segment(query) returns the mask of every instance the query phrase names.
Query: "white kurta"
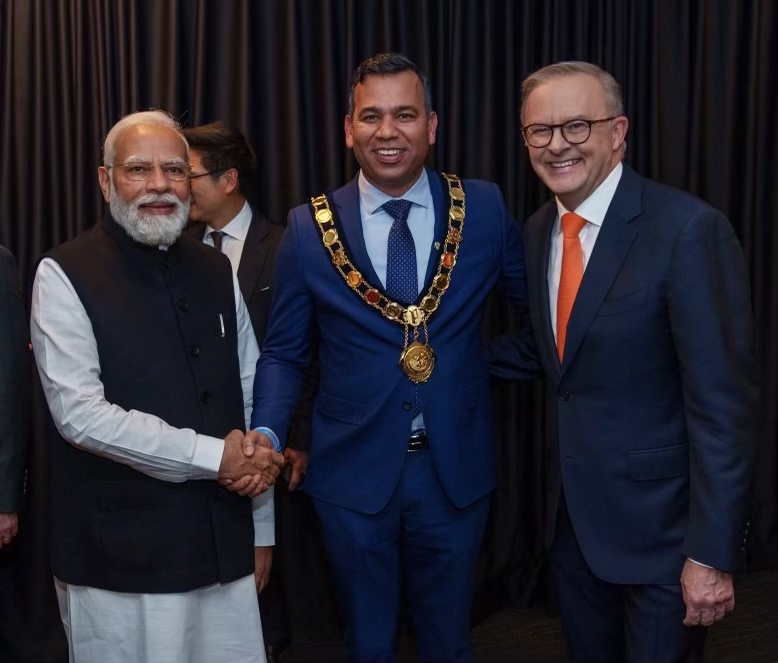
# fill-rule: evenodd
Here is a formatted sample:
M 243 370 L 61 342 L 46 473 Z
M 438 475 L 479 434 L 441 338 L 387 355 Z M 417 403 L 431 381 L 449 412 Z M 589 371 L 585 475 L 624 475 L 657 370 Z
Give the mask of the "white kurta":
M 216 480 L 225 442 L 221 439 L 199 434 L 191 429 L 175 429 L 156 416 L 136 411 L 127 411 L 105 400 L 96 342 L 88 316 L 69 279 L 55 261 L 45 258 L 39 265 L 34 284 L 31 311 L 31 337 L 46 398 L 55 423 L 61 435 L 75 446 L 128 466 L 160 480 L 176 482 L 199 479 Z M 212 663 L 265 662 L 265 657 L 253 575 L 224 585 L 219 584 L 183 593 L 157 594 L 131 594 L 70 585 L 56 581 L 61 613 L 70 646 L 70 660 L 82 663 L 195 662 Z M 246 426 L 250 420 L 255 366 L 259 353 L 251 323 L 236 279 L 233 275 L 238 333 L 238 347 Z M 274 544 L 273 489 L 254 499 L 255 546 L 269 546 Z

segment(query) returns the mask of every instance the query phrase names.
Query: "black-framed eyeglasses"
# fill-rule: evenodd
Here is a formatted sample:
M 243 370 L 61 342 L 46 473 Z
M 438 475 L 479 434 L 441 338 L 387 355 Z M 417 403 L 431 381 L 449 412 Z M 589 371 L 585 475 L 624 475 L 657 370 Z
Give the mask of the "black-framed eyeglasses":
M 592 125 L 613 120 L 619 116 L 613 116 L 595 120 L 589 120 L 580 118 L 570 120 L 564 123 L 551 125 L 539 124 L 531 124 L 523 127 L 521 131 L 527 144 L 533 147 L 540 148 L 548 146 L 553 138 L 554 130 L 558 128 L 566 141 L 571 144 L 582 144 L 590 138 Z
M 220 174 L 224 172 L 230 168 L 220 168 L 222 169 L 195 174 L 190 174 L 189 177 L 190 180 L 196 179 L 208 175 L 215 175 Z
M 146 162 L 130 162 L 122 164 L 105 165 L 105 169 L 118 168 L 123 169 L 126 179 L 133 181 L 146 181 L 158 167 L 162 170 L 163 175 L 169 180 L 174 181 L 183 181 L 190 175 L 190 166 L 182 162 L 171 162 L 159 164 L 153 164 Z

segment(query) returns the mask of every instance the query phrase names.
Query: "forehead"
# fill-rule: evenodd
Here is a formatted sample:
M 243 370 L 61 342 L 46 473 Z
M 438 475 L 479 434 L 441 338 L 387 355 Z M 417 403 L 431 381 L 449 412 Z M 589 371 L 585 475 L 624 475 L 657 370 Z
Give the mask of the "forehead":
M 586 74 L 571 74 L 551 79 L 532 90 L 524 105 L 523 113 L 525 125 L 536 122 L 551 123 L 563 122 L 570 119 L 598 115 L 606 111 L 607 103 L 605 92 L 599 80 L 593 76 Z
M 135 125 L 124 130 L 116 140 L 115 149 L 117 162 L 122 162 L 128 158 L 135 157 L 151 161 L 158 161 L 176 159 L 187 160 L 187 146 L 182 136 L 176 131 L 170 127 L 159 125 Z
M 357 84 L 354 91 L 354 97 L 355 109 L 367 107 L 424 106 L 424 93 L 421 79 L 411 70 L 392 74 L 373 74 L 366 77 L 362 82 Z

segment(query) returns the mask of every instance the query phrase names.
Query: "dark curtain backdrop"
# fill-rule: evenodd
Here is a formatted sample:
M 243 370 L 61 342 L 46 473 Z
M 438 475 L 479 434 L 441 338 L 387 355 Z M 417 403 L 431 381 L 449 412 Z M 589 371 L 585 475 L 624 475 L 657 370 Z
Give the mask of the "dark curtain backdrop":
M 342 140 L 349 74 L 362 59 L 385 49 L 405 52 L 429 73 L 441 126 L 430 164 L 440 169 L 499 182 L 511 211 L 522 219 L 549 196 L 531 170 L 518 130 L 519 87 L 524 76 L 539 66 L 563 59 L 588 59 L 611 71 L 623 87 L 629 126 L 627 161 L 643 174 L 698 194 L 728 215 L 743 245 L 752 283 L 758 357 L 763 390 L 761 451 L 755 486 L 749 555 L 753 569 L 776 565 L 776 393 L 778 312 L 776 155 L 778 151 L 775 84 L 778 42 L 775 1 L 767 0 L 0 0 L 0 241 L 16 254 L 23 281 L 40 254 L 94 224 L 104 212 L 96 177 L 102 137 L 122 114 L 151 107 L 167 109 L 189 126 L 220 119 L 237 124 L 252 141 L 259 155 L 258 201 L 268 214 L 283 223 L 287 208 L 351 178 L 357 169 Z M 494 384 L 498 485 L 479 572 L 476 619 L 501 606 L 547 602 L 547 592 L 541 533 L 543 416 L 540 384 Z M 63 641 L 48 573 L 45 517 L 47 452 L 42 440 L 43 408 L 38 392 L 31 458 L 31 505 L 18 546 L 0 560 L 0 623 L 13 632 L 7 651 L 34 661 L 62 655 Z M 488 333 L 512 323 L 499 300 L 492 301 Z

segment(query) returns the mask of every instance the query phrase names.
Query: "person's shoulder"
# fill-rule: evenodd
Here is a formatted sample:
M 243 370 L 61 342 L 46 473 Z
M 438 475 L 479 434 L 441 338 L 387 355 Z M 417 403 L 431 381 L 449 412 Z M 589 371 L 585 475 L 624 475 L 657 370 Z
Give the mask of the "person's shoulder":
M 0 244 L 0 260 L 7 264 L 15 264 L 15 259 L 11 251 L 4 246 Z
M 644 176 L 640 176 L 643 189 L 643 199 L 657 205 L 667 206 L 670 205 L 690 210 L 702 211 L 715 209 L 710 204 L 701 198 L 691 193 L 671 185 Z

